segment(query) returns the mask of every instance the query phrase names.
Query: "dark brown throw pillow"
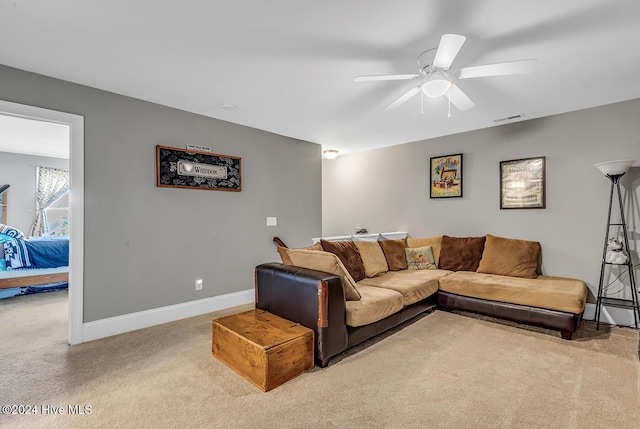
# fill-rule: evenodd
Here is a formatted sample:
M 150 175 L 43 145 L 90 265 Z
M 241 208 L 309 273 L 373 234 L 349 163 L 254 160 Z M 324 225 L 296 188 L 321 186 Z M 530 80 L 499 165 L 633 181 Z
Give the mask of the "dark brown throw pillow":
M 408 268 L 405 250 L 405 244 L 403 239 L 396 239 L 392 240 L 381 240 L 379 243 L 382 249 L 390 271 L 406 270 Z
M 323 250 L 335 254 L 341 261 L 356 283 L 366 278 L 364 266 L 361 257 L 357 248 L 352 241 L 332 241 L 320 240 Z
M 440 269 L 456 271 L 476 271 L 482 258 L 486 237 L 452 237 L 443 235 L 440 253 L 439 264 Z

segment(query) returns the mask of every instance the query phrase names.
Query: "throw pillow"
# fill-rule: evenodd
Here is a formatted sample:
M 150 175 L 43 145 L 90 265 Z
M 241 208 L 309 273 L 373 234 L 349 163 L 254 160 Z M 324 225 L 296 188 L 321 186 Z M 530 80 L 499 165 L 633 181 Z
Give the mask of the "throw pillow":
M 456 271 L 476 271 L 482 258 L 486 237 L 451 237 L 443 234 L 438 267 L 441 269 Z
M 516 277 L 528 278 L 532 279 L 537 277 L 538 260 L 541 250 L 540 242 L 506 238 L 489 235 L 486 236 L 486 241 L 483 254 L 477 272 L 482 273 L 502 275 Z
M 326 272 L 340 277 L 341 279 L 345 294 L 345 299 L 349 301 L 358 301 L 361 297 L 355 282 L 338 257 L 333 253 L 322 251 L 298 249 L 289 249 L 288 254 L 294 266 Z
M 434 236 L 436 237 L 422 238 L 415 238 L 407 237 L 407 248 L 418 248 L 427 246 L 431 246 L 434 259 L 436 266 L 439 266 L 440 251 L 441 249 L 442 236 Z
M 407 260 L 405 252 L 405 241 L 402 239 L 396 239 L 392 240 L 384 240 L 378 241 L 386 260 L 389 270 L 392 271 L 406 270 L 408 268 L 407 264 Z
M 361 256 L 365 270 L 366 277 L 374 277 L 385 273 L 389 270 L 387 262 L 381 247 L 377 241 L 356 241 L 355 244 Z
M 278 245 L 277 250 L 282 260 L 283 264 L 288 265 L 293 265 L 289 256 L 288 255 L 287 251 L 292 250 L 294 249 L 292 249 L 280 246 L 279 247 Z M 302 248 L 300 249 L 309 250 L 313 250 L 322 251 L 323 249 L 320 243 L 321 242 L 318 242 L 313 244 L 313 245 L 308 247 Z
M 323 250 L 330 252 L 338 256 L 355 282 L 357 282 L 366 278 L 364 266 L 361 257 L 355 244 L 351 241 L 328 241 L 321 239 L 320 242 Z
M 410 270 L 437 269 L 435 262 L 431 246 L 426 246 L 419 248 L 405 248 L 405 256 L 409 271 Z
M 19 239 L 24 237 L 24 234 L 19 230 L 4 224 L 0 223 L 0 233 L 8 236 L 12 238 L 13 239 Z
M 1 233 L 0 234 L 0 244 L 9 241 L 14 240 L 15 238 L 11 236 Z M 0 253 L 0 257 L 4 257 L 4 253 Z

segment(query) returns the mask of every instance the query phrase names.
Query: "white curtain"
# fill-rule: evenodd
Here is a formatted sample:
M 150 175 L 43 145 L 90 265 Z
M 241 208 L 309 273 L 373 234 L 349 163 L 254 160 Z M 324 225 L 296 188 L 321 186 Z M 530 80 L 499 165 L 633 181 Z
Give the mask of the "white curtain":
M 45 209 L 63 195 L 69 188 L 69 171 L 65 170 L 47 167 L 37 167 L 37 183 L 36 206 L 36 213 L 33 225 L 30 232 L 30 236 L 39 236 L 46 235 L 48 231 L 47 220 Z

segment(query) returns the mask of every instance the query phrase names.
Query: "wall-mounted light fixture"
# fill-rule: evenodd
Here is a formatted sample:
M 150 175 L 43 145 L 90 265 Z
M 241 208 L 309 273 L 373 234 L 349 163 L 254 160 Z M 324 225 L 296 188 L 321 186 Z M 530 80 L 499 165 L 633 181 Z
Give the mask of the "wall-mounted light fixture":
M 323 153 L 324 158 L 327 159 L 335 159 L 337 156 L 339 152 L 338 150 L 324 150 Z

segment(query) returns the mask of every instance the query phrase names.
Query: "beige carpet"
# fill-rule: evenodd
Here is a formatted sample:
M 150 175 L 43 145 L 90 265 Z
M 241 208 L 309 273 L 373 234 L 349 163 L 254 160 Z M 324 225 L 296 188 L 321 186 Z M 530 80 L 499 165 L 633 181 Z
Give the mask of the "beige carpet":
M 66 292 L 44 294 L 0 301 L 0 404 L 30 404 L 63 407 L 70 405 L 91 405 L 91 415 L 37 415 L 15 416 L 0 415 L 0 427 L 215 428 L 303 428 L 307 427 L 432 428 L 638 428 L 640 423 L 638 331 L 626 328 L 603 328 L 597 333 L 591 323 L 584 323 L 575 341 L 562 341 L 558 335 L 440 311 L 432 313 L 383 338 L 368 342 L 357 351 L 332 360 L 329 368 L 312 370 L 265 394 L 211 356 L 210 322 L 214 315 L 206 315 L 75 346 L 66 345 Z

